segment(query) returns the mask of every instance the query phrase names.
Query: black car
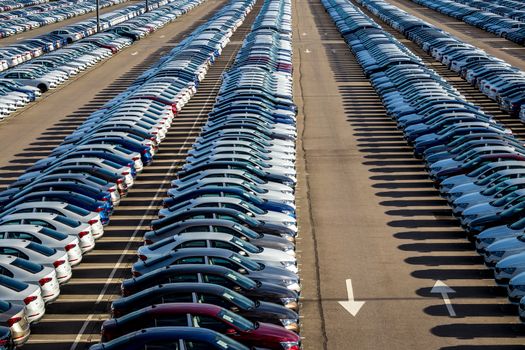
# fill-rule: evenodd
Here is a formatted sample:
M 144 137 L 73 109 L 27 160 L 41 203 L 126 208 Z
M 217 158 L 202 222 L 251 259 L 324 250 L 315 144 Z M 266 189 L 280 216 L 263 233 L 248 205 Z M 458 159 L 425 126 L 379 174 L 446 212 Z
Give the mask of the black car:
M 136 293 L 140 291 L 154 286 L 167 283 L 186 283 L 190 282 L 209 283 L 213 283 L 228 288 L 245 296 L 251 299 L 255 299 L 273 303 L 281 304 L 290 309 L 298 310 L 298 294 L 280 285 L 254 280 L 226 267 L 216 265 L 194 264 L 186 264 L 184 265 L 175 265 L 153 271 L 142 276 L 128 279 L 123 281 L 121 287 L 122 296 L 128 296 Z
M 290 330 L 297 331 L 299 330 L 297 313 L 281 305 L 266 302 L 257 300 L 252 300 L 234 291 L 220 285 L 208 283 L 197 283 L 173 283 L 163 284 L 145 289 L 137 293 L 117 300 L 112 303 L 111 310 L 113 317 L 120 317 L 129 313 L 154 304 L 173 303 L 198 303 L 211 304 L 219 306 L 234 312 L 250 320 L 254 321 L 277 324 L 285 327 Z

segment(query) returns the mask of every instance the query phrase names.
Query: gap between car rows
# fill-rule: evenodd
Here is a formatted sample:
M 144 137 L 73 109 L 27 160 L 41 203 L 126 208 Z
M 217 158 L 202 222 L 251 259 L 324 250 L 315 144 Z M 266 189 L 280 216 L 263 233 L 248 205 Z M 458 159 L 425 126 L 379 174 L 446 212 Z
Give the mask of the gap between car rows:
M 105 234 L 97 243 L 97 249 L 85 256 L 82 264 L 73 270 L 74 277 L 61 290 L 61 296 L 55 303 L 49 306 L 42 321 L 32 329 L 32 336 L 24 349 L 47 349 L 52 345 L 55 350 L 66 349 L 70 350 L 86 348 L 100 339 L 100 324 L 108 318 L 111 301 L 120 296 L 120 280 L 131 276 L 131 264 L 137 260 L 136 250 L 142 243 L 142 236 L 149 228 L 149 221 L 156 217 L 154 213 L 162 206 L 161 194 L 164 194 L 174 173 L 179 170 L 184 162 L 187 152 L 207 120 L 207 114 L 211 111 L 220 87 L 222 73 L 231 66 L 246 34 L 250 31 L 251 26 L 262 4 L 260 0 L 243 23 L 232 36 L 231 41 L 224 49 L 222 54 L 211 67 L 197 92 L 173 121 L 172 126 L 152 164 L 145 169 L 137 179 L 134 186 L 123 200 L 112 216 L 110 224 L 105 228 Z M 158 53 L 148 60 L 150 64 L 156 61 L 162 54 Z M 178 41 L 174 37 L 166 41 Z M 194 23 L 195 28 L 202 23 Z M 98 103 L 94 108 L 101 107 Z
M 350 349 L 388 348 L 392 349 L 421 348 L 462 349 L 517 349 L 522 347 L 523 327 L 516 318 L 516 310 L 506 301 L 506 293 L 495 286 L 491 276 L 459 227 L 450 210 L 428 178 L 423 162 L 415 158 L 395 123 L 389 118 L 379 98 L 319 1 L 312 0 L 296 15 L 303 20 L 294 36 L 294 45 L 300 56 L 299 71 L 295 78 L 299 86 L 295 99 L 299 109 L 299 126 L 305 130 L 299 148 L 304 158 L 298 165 L 300 174 L 297 188 L 299 222 L 302 238 L 297 242 L 303 283 L 302 302 L 304 349 Z M 499 110 L 497 106 L 447 70 L 428 58 L 427 63 L 450 80 L 453 85 L 468 91 L 468 98 L 502 120 L 509 117 Z M 457 292 L 451 298 L 457 317 L 450 317 L 441 297 L 429 293 L 436 280 L 443 280 Z M 366 302 L 355 318 L 339 305 L 338 301 L 348 300 L 345 279 L 352 279 L 355 300 Z M 516 120 L 505 120 L 521 134 L 520 124 Z M 420 54 L 405 38 L 402 42 Z M 297 0 L 295 6 L 307 4 Z

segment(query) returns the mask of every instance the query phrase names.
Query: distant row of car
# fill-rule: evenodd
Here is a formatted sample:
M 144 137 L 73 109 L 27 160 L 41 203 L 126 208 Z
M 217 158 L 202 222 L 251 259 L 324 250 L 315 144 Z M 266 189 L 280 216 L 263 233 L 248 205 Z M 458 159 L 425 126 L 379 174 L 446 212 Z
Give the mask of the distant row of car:
M 4 0 L 0 1 L 0 12 L 10 11 L 13 10 L 20 9 L 25 7 L 34 6 L 41 4 L 43 4 L 49 2 L 49 0 Z
M 4 70 L 10 68 L 14 67 L 50 52 L 58 50 L 70 44 L 79 40 L 93 35 L 97 33 L 97 25 L 95 17 L 89 19 L 56 29 L 48 33 L 28 39 L 22 40 L 12 44 L 4 46 L 0 48 L 0 65 Z M 130 6 L 106 13 L 101 16 L 100 27 L 103 32 L 122 23 L 142 15 L 147 11 L 143 5 L 130 5 Z M 150 1 L 149 9 L 152 10 L 168 4 L 173 1 L 167 0 Z
M 146 36 L 173 21 L 191 9 L 196 1 L 186 1 L 163 0 L 152 4 L 149 12 L 143 13 L 144 9 L 137 5 L 140 10 L 138 16 L 114 26 L 110 29 L 101 33 L 92 35 L 65 47 L 33 59 L 29 62 L 19 65 L 0 74 L 0 119 L 5 118 L 18 109 L 34 101 L 43 93 L 55 88 L 81 72 L 110 57 L 122 49 L 131 45 L 134 41 Z M 74 35 L 73 29 L 59 33 L 51 34 L 61 40 L 67 40 L 60 35 Z
M 510 301 L 520 304 L 520 317 L 525 320 L 525 203 L 525 176 L 525 147 L 509 130 L 471 103 L 467 102 L 461 94 L 439 75 L 427 67 L 401 43 L 389 34 L 381 30 L 379 26 L 357 8 L 344 0 L 323 0 L 325 6 L 383 102 L 388 113 L 396 122 L 413 148 L 416 155 L 424 159 L 430 177 L 448 201 L 470 240 L 475 241 L 478 252 L 484 257 L 486 265 L 493 270 L 497 284 L 507 287 Z
M 59 0 L 50 2 L 44 4 L 4 13 L 0 13 L 0 38 L 4 38 L 50 24 L 60 22 L 70 18 L 96 11 L 96 5 L 93 1 L 83 0 Z M 100 0 L 100 8 L 107 8 L 130 0 Z
M 300 350 L 298 306 L 300 287 L 294 244 L 298 229 L 296 220 L 294 191 L 296 180 L 295 166 L 296 110 L 292 96 L 291 0 L 271 0 L 265 1 L 231 68 L 225 73 L 213 110 L 172 185 L 158 219 L 151 222 L 151 230 L 144 235 L 145 245 L 137 250 L 138 261 L 132 266 L 133 278 L 122 282 L 123 297 L 113 302 L 111 309 L 113 318 L 102 324 L 102 343 L 92 346 L 91 350 L 112 349 L 144 349 L 158 343 L 159 349 L 170 349 L 170 343 L 182 344 L 180 349 L 247 349 Z M 224 45 L 230 40 L 217 34 L 213 37 Z M 198 35 L 187 38 L 191 42 L 200 41 Z M 255 1 L 244 1 L 251 7 Z
M 463 21 L 467 23 L 522 45 L 525 45 L 525 11 L 523 2 L 519 1 L 500 1 L 506 4 L 496 5 L 493 1 L 465 0 L 461 1 L 447 0 L 411 0 L 414 2 Z
M 9 328 L 12 339 L 7 344 L 21 345 L 28 339 L 30 331 L 29 324 L 43 317 L 47 303 L 54 301 L 59 295 L 61 286 L 72 277 L 71 267 L 81 263 L 83 255 L 94 248 L 96 239 L 102 236 L 114 208 L 133 185 L 135 176 L 150 162 L 177 112 L 189 99 L 220 51 L 219 45 L 213 41 L 205 46 L 215 35 L 239 23 L 227 20 L 237 13 L 233 10 L 234 14 L 228 13 L 216 20 L 213 29 L 176 48 L 162 60 L 163 65 L 146 72 L 125 92 L 96 112 L 75 132 L 53 151 L 50 157 L 38 161 L 4 191 L 0 195 L 0 325 Z M 203 2 L 198 0 L 178 0 L 167 7 L 175 13 L 188 11 Z M 166 99 L 166 94 L 176 92 L 171 99 Z M 153 11 L 148 14 L 150 21 L 155 15 Z
M 414 42 L 439 61 L 473 85 L 489 98 L 497 102 L 502 110 L 506 111 L 513 116 L 520 116 L 521 107 L 525 105 L 525 73 L 502 60 L 494 57 L 474 46 L 463 42 L 446 32 L 382 0 L 358 0 L 358 2 Z

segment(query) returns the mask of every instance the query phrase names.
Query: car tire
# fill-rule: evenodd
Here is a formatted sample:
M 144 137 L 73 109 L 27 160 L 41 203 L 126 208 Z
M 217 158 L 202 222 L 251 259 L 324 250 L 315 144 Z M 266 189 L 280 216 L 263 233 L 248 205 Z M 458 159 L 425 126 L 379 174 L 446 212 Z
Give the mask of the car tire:
M 37 86 L 38 90 L 39 88 L 41 92 L 44 93 L 48 91 L 48 87 L 44 84 L 40 84 Z

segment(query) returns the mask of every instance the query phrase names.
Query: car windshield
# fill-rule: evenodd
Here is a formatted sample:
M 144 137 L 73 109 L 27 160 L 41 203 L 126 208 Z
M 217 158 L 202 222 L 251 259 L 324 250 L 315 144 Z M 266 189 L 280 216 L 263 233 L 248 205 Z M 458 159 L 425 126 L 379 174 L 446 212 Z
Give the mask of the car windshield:
M 484 165 L 474 170 L 467 175 L 470 177 L 477 177 L 492 169 L 493 169 L 493 164 L 495 163 L 491 163 Z
M 42 265 L 33 263 L 31 261 L 19 258 L 15 258 L 11 263 L 11 265 L 19 268 L 32 273 L 37 273 L 43 270 L 44 268 Z
M 245 310 L 251 309 L 249 310 L 254 310 L 256 306 L 254 302 L 247 298 L 233 291 L 227 289 L 222 293 L 222 297 L 230 301 Z
M 234 281 L 239 285 L 245 289 L 251 290 L 257 287 L 257 283 L 249 278 L 242 275 L 232 270 L 225 273 L 224 276 L 225 277 L 230 280 Z
M 248 242 L 238 238 L 234 236 L 230 241 L 231 242 L 236 245 L 242 248 L 250 253 L 259 253 L 263 251 L 263 249 L 256 246 Z
M 81 222 L 62 216 L 57 216 L 54 220 L 59 222 L 67 226 L 74 228 L 79 227 L 81 224 Z
M 56 250 L 52 248 L 47 247 L 36 243 L 32 242 L 27 245 L 27 248 L 31 250 L 39 253 L 48 257 L 54 255 L 56 252 Z
M 242 256 L 236 253 L 235 253 L 230 256 L 230 259 L 238 263 L 244 267 L 247 268 L 252 271 L 257 271 L 262 270 L 262 266 L 258 263 L 248 258 Z
M 519 196 L 519 194 L 515 192 L 512 192 L 507 195 L 492 202 L 491 204 L 496 207 L 498 207 L 503 206 Z
M 246 227 L 236 224 L 232 226 L 234 227 L 233 228 L 240 232 L 242 232 L 246 237 L 253 238 L 261 238 L 263 235 L 256 232 Z
M 224 309 L 223 309 L 216 315 L 220 318 L 233 325 L 239 329 L 245 332 L 250 331 L 255 329 L 255 327 L 254 323 L 228 310 Z
M 243 201 L 242 200 L 239 204 L 243 207 L 258 215 L 262 215 L 266 213 L 265 211 L 247 202 Z

